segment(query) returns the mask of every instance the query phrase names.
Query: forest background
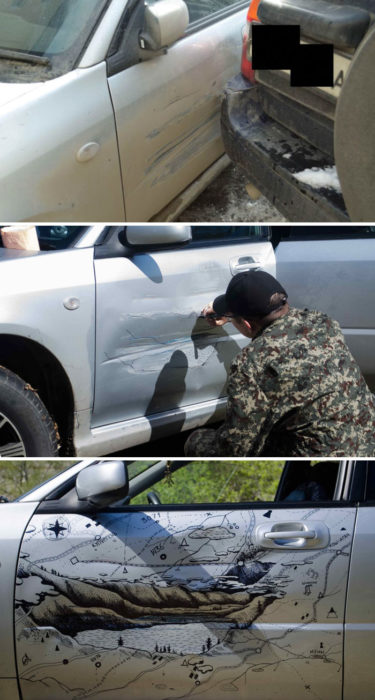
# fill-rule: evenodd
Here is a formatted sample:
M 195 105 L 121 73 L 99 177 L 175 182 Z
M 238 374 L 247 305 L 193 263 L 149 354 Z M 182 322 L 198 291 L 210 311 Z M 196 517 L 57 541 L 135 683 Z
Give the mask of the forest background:
M 162 503 L 209 503 L 265 501 L 273 501 L 284 462 L 267 460 L 225 460 L 201 461 L 196 460 L 189 463 L 169 477 L 168 475 L 151 489 L 158 495 Z M 77 460 L 51 461 L 39 460 L 12 461 L 0 460 L 0 496 L 11 501 L 77 462 Z M 127 461 L 130 478 L 153 464 L 156 460 Z M 132 500 L 132 504 L 147 504 L 147 492 Z

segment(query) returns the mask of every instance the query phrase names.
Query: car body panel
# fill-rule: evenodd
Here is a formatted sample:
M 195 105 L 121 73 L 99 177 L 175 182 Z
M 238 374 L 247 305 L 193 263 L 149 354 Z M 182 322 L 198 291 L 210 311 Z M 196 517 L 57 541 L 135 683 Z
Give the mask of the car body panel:
M 341 699 L 342 686 L 343 620 L 350 551 L 356 508 L 275 508 L 266 512 L 260 503 L 256 508 L 243 506 L 171 510 L 167 508 L 130 512 L 118 510 L 87 515 L 59 512 L 34 515 L 22 543 L 16 593 L 16 646 L 23 700 L 82 696 L 117 698 L 120 690 L 138 698 L 175 698 L 205 691 L 206 698 L 225 698 L 232 683 L 242 697 L 266 700 L 270 697 L 309 697 L 312 690 L 321 698 Z M 321 521 L 330 532 L 329 546 L 306 551 L 303 546 L 280 542 L 276 549 L 262 549 L 258 544 L 254 527 L 266 523 L 270 529 L 300 523 L 311 529 Z
M 373 662 L 375 651 L 375 623 L 374 619 L 375 599 L 374 587 L 375 573 L 374 546 L 374 505 L 365 506 L 358 509 L 355 531 L 354 546 L 352 551 L 350 572 L 348 584 L 348 599 L 346 613 L 345 636 L 344 685 L 343 700 L 356 700 L 359 696 L 368 697 L 369 690 L 374 688 L 374 671 Z
M 248 341 L 231 327 L 210 329 L 205 321 L 198 318 L 202 308 L 225 289 L 235 271 L 234 265 L 241 259 L 252 258 L 247 268 L 262 267 L 271 273 L 275 273 L 275 257 L 271 242 L 252 242 L 245 241 L 215 247 L 215 255 L 211 244 L 198 249 L 181 247 L 173 250 L 137 254 L 129 258 L 118 257 L 94 260 L 97 289 L 97 332 L 95 398 L 92 427 L 96 427 L 122 420 L 138 418 L 204 402 L 215 400 L 224 395 L 227 376 L 231 360 Z M 181 427 L 185 419 L 182 412 L 179 417 Z
M 92 248 L 73 249 L 58 251 L 46 251 L 31 253 L 0 248 L 1 273 L 0 282 L 0 293 L 2 300 L 0 315 L 0 326 L 2 335 L 8 334 L 32 340 L 49 350 L 64 368 L 73 389 L 76 411 L 92 407 L 94 387 L 95 319 L 95 285 Z M 63 303 L 72 298 L 77 299 L 80 306 L 74 310 L 68 310 Z
M 0 114 L 0 127 L 2 138 L 2 157 L 3 161 L 0 209 L 3 219 L 10 221 L 80 221 L 125 220 L 120 170 L 113 112 L 106 77 L 106 63 L 102 63 L 87 69 L 77 69 L 61 77 L 40 84 L 34 89 L 3 108 Z M 24 127 L 27 119 L 27 133 Z
M 219 113 L 222 86 L 239 64 L 241 37 L 241 24 L 245 19 L 245 9 L 240 10 L 233 15 L 190 33 L 168 49 L 165 54 L 132 66 L 108 78 L 116 121 L 124 189 L 126 217 L 127 221 L 139 221 L 148 220 L 162 209 L 215 161 L 221 156 L 224 150 L 221 139 Z
M 294 306 L 319 309 L 338 321 L 351 351 L 357 360 L 370 387 L 375 391 L 375 373 L 372 359 L 375 355 L 375 332 L 373 314 L 375 299 L 374 275 L 375 253 L 375 239 L 363 238 L 359 237 L 336 239 L 283 241 L 276 247 L 276 276 L 288 291 L 290 303 Z
M 0 681 L 0 685 L 2 700 L 20 700 L 19 690 L 18 683 L 17 679 L 2 678 Z
M 15 578 L 13 572 L 16 572 L 17 562 L 19 554 L 20 543 L 29 521 L 37 505 L 36 503 L 13 503 L 0 508 L 0 527 L 2 535 L 0 562 L 0 601 L 8 601 L 13 599 L 14 595 Z M 11 605 L 2 605 L 0 629 L 0 679 L 5 678 L 7 681 L 9 693 L 13 692 L 17 673 L 14 655 L 14 612 Z M 1 689 L 3 692 L 3 681 L 0 680 Z

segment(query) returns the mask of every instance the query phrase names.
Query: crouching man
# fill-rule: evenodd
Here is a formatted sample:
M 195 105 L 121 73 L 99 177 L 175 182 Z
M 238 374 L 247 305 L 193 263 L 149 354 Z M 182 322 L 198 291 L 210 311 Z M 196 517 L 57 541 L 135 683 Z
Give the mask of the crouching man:
M 348 349 L 338 323 L 319 311 L 302 310 L 289 307 L 286 292 L 275 278 L 262 270 L 252 270 L 234 276 L 225 293 L 206 306 L 203 313 L 210 325 L 222 325 L 230 320 L 238 331 L 253 341 L 233 359 L 229 375 L 226 420 L 219 429 L 198 429 L 191 434 L 184 445 L 186 456 L 343 456 L 375 456 L 375 402 L 356 362 Z

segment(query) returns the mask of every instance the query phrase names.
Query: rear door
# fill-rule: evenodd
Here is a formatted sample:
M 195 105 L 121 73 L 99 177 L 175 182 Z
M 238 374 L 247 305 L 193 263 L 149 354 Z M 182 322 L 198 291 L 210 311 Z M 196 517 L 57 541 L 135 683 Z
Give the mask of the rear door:
M 213 498 L 226 500 L 237 477 L 244 485 L 244 462 L 192 463 L 174 474 L 175 487 L 181 487 L 181 505 L 146 506 L 146 493 L 138 505 L 81 513 L 56 502 L 45 502 L 30 521 L 21 546 L 16 592 L 16 642 L 18 667 L 23 700 L 82 698 L 117 700 L 121 694 L 141 700 L 205 696 L 209 700 L 220 700 L 233 696 L 246 700 L 260 700 L 314 697 L 324 700 L 342 700 L 343 623 L 346 588 L 356 508 L 341 502 L 247 502 L 207 503 L 207 477 L 204 482 L 205 494 L 197 487 L 207 468 Z M 277 465 L 247 462 L 247 480 L 276 478 Z M 158 486 L 160 496 L 167 502 L 170 480 Z M 194 503 L 184 503 L 191 498 L 190 490 L 196 494 Z
M 203 307 L 216 296 L 224 292 L 232 276 L 241 270 L 262 267 L 271 273 L 275 273 L 275 258 L 272 245 L 268 238 L 268 227 L 246 226 L 193 226 L 193 242 L 185 246 L 157 250 L 152 249 L 129 256 L 119 256 L 109 250 L 108 257 L 94 260 L 97 289 L 96 360 L 95 401 L 93 415 L 93 427 L 183 408 L 214 400 L 224 395 L 228 369 L 232 358 L 247 341 L 235 331 L 231 325 L 212 329 L 199 316 Z M 182 412 L 180 428 L 185 420 Z
M 277 276 L 288 292 L 290 302 L 293 306 L 320 310 L 337 320 L 340 324 L 350 349 L 357 360 L 370 387 L 375 391 L 375 318 L 373 310 L 375 306 L 375 229 L 371 226 L 318 226 L 277 227 L 276 232 L 282 238 L 276 248 L 276 266 Z

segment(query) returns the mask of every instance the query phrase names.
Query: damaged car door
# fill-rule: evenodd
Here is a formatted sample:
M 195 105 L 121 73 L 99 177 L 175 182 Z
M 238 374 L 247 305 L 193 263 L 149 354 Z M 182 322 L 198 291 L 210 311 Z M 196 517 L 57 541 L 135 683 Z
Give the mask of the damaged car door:
M 115 116 L 124 192 L 126 217 L 127 221 L 145 221 L 156 215 L 221 156 L 224 150 L 220 132 L 220 107 L 222 87 L 238 66 L 241 41 L 241 27 L 245 19 L 244 3 L 233 0 L 217 0 L 207 3 L 199 3 L 195 0 L 187 0 L 190 22 L 184 35 L 177 41 L 162 50 L 152 48 L 145 29 L 146 16 L 142 2 L 127 3 L 126 14 L 130 19 L 114 53 L 108 57 L 108 83 Z M 171 12 L 171 20 L 174 1 L 161 0 L 149 6 L 162 5 L 164 13 Z
M 87 491 L 84 499 L 78 480 L 76 488 L 55 493 L 42 502 L 28 524 L 21 544 L 16 591 L 16 651 L 22 700 L 42 700 L 91 697 L 118 700 L 119 693 L 130 693 L 132 698 L 178 698 L 203 694 L 209 700 L 228 698 L 228 692 L 254 700 L 318 697 L 322 700 L 342 700 L 343 627 L 346 591 L 356 506 L 333 500 L 317 503 L 286 500 L 272 502 L 174 505 L 116 505 L 98 508 Z M 95 476 L 89 482 L 93 494 Z
M 97 307 L 95 400 L 91 426 L 101 431 L 100 436 L 114 424 L 115 431 L 121 431 L 123 448 L 125 435 L 129 446 L 135 444 L 142 432 L 145 440 L 178 431 L 198 418 L 201 423 L 216 412 L 220 396 L 223 409 L 227 374 L 232 358 L 247 341 L 229 324 L 224 328 L 210 328 L 205 320 L 200 318 L 201 311 L 208 302 L 224 291 L 232 276 L 242 270 L 262 267 L 271 273 L 275 273 L 275 258 L 268 227 L 246 226 L 195 227 L 170 226 L 168 231 L 187 229 L 192 236 L 191 242 L 162 244 L 157 242 L 156 232 L 152 243 L 129 247 L 129 231 L 136 231 L 134 241 L 139 241 L 142 227 L 127 227 L 102 249 L 98 247 L 95 254 L 96 298 Z M 123 236 L 124 246 L 118 247 L 118 235 Z M 160 226 L 154 230 L 166 230 Z

